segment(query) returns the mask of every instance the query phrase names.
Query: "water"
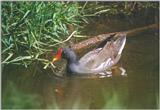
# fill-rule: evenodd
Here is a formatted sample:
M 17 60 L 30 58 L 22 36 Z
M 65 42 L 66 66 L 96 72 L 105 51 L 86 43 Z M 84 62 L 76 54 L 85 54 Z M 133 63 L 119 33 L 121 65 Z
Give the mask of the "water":
M 136 108 L 143 109 L 147 108 L 150 109 L 154 109 L 159 107 L 159 61 L 158 44 L 159 40 L 157 32 L 153 31 L 147 31 L 131 37 L 127 37 L 126 45 L 122 54 L 122 57 L 117 65 L 121 66 L 126 69 L 127 77 L 124 77 L 120 75 L 114 75 L 111 77 L 100 78 L 94 77 L 83 77 L 77 76 L 65 77 L 61 78 L 51 75 L 52 73 L 39 70 L 38 73 L 33 76 L 33 72 L 36 67 L 30 67 L 30 69 L 21 69 L 23 68 L 13 66 L 4 68 L 2 75 L 2 107 L 5 108 L 69 108 L 92 108 L 96 109 L 105 108 L 123 108 L 127 109 L 132 108 L 132 109 Z M 99 23 L 89 24 L 84 33 L 89 35 L 95 35 L 104 33 L 108 32 L 112 32 L 124 30 L 127 30 L 134 27 L 134 26 L 119 20 L 113 21 L 105 27 L 103 22 Z

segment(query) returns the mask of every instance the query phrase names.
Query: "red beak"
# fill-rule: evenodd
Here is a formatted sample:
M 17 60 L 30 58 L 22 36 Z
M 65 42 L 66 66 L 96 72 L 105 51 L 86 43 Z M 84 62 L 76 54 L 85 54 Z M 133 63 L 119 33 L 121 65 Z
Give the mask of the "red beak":
M 55 56 L 52 61 L 54 63 L 56 61 L 60 60 L 61 58 L 62 52 L 62 48 L 59 48 Z

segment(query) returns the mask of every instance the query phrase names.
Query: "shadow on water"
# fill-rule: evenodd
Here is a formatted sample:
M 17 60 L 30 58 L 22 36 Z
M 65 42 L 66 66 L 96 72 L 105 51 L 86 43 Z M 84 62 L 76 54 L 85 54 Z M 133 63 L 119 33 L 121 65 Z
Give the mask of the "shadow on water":
M 26 69 L 19 67 L 12 66 L 4 68 L 2 75 L 3 80 L 2 84 L 2 107 L 5 108 L 69 108 L 92 108 L 96 109 L 105 108 L 142 108 L 154 109 L 159 107 L 159 90 L 159 74 L 158 70 L 159 66 L 158 49 L 158 44 L 159 40 L 157 32 L 151 31 L 141 33 L 135 36 L 127 38 L 126 45 L 122 54 L 122 58 L 118 64 L 123 67 L 127 70 L 127 77 L 123 77 L 119 75 L 107 78 L 108 77 L 102 78 L 88 78 L 75 76 L 62 78 L 50 76 L 49 73 L 40 70 L 33 77 L 32 74 L 35 68 L 30 66 L 30 69 Z M 101 27 L 99 23 L 90 24 L 88 28 L 90 31 L 90 26 L 95 27 L 97 32 L 101 32 L 105 31 L 107 27 L 113 27 L 112 23 L 115 24 L 114 19 L 106 28 L 102 28 L 105 22 L 101 22 Z M 113 31 L 120 29 L 128 30 L 130 27 L 130 25 L 120 20 L 116 21 L 116 25 Z M 89 33 L 95 34 L 92 29 Z

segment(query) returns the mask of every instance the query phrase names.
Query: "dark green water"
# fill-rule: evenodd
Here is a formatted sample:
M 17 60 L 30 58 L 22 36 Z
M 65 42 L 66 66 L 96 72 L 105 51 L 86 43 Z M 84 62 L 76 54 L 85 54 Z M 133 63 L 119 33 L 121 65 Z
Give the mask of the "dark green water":
M 35 68 L 33 66 L 29 69 L 22 69 L 19 67 L 13 66 L 4 68 L 2 75 L 2 108 L 69 108 L 92 108 L 96 109 L 105 108 L 122 108 L 127 109 L 132 108 L 132 109 L 136 108 L 143 109 L 147 108 L 150 109 L 155 109 L 159 107 L 159 44 L 159 37 L 158 33 L 153 30 L 151 31 L 144 32 L 132 37 L 127 37 L 126 45 L 122 54 L 122 57 L 117 65 L 119 65 L 126 69 L 127 77 L 124 77 L 120 75 L 115 75 L 111 77 L 99 78 L 94 78 L 81 77 L 77 76 L 60 78 L 54 77 L 49 73 L 39 70 L 35 76 L 31 77 L 33 72 Z M 128 30 L 134 26 L 128 24 L 123 21 L 114 21 L 106 26 L 105 26 L 104 22 L 100 23 L 89 24 L 87 28 L 87 33 L 93 35 L 109 32 L 119 31 L 124 30 Z

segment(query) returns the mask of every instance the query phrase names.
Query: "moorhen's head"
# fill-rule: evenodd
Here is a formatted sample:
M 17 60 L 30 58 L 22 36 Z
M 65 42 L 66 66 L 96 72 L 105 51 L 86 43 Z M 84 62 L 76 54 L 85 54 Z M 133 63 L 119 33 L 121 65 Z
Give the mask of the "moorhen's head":
M 67 59 L 67 61 L 72 62 L 76 62 L 77 61 L 77 57 L 74 51 L 72 50 L 74 49 L 68 48 L 59 48 L 55 56 L 52 61 L 53 62 L 60 60 L 62 58 Z

